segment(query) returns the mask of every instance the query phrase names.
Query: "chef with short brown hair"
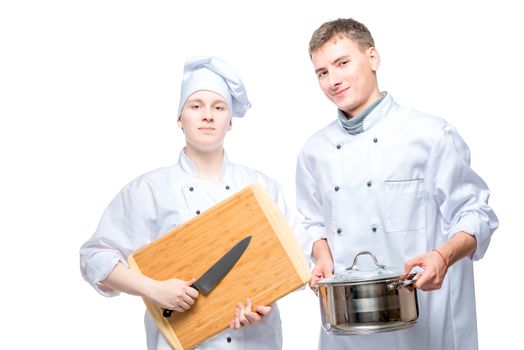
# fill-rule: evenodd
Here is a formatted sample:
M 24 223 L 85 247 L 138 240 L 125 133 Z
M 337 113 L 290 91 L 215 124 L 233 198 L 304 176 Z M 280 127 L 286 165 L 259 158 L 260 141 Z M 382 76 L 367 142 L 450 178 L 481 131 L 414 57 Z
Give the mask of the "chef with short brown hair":
M 353 257 L 361 251 L 371 251 L 387 266 L 404 266 L 404 273 L 417 270 L 415 287 L 428 292 L 418 293 L 420 313 L 418 321 L 412 328 L 369 335 L 338 336 L 322 332 L 320 338 L 320 349 L 474 350 L 478 348 L 473 273 L 473 262 L 483 257 L 498 223 L 496 215 L 488 204 L 490 192 L 486 184 L 471 168 L 469 149 L 455 128 L 443 119 L 398 104 L 390 93 L 378 90 L 377 75 L 381 60 L 372 36 L 366 26 L 353 19 L 339 19 L 322 24 L 312 35 L 309 52 L 321 90 L 337 107 L 336 119 L 308 139 L 298 157 L 296 177 L 298 209 L 306 218 L 304 223 L 309 236 L 315 237 L 313 244 L 306 249 L 317 263 L 312 271 L 317 281 L 351 266 Z

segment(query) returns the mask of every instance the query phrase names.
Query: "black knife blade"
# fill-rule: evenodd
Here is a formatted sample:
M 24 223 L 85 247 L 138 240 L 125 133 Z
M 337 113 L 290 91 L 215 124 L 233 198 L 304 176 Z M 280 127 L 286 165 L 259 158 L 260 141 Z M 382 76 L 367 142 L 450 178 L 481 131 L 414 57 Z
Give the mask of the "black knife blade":
M 194 288 L 205 295 L 211 292 L 214 288 L 227 274 L 241 257 L 249 244 L 252 237 L 251 235 L 241 240 L 208 269 L 192 286 Z M 164 309 L 163 314 L 164 317 L 170 317 L 173 310 Z

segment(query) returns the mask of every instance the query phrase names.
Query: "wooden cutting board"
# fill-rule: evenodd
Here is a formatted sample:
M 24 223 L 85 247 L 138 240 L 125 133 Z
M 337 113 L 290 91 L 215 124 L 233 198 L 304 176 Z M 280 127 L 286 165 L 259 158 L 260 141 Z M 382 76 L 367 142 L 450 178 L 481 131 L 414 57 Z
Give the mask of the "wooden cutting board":
M 260 185 L 253 184 L 176 228 L 160 238 L 135 252 L 128 258 L 130 267 L 145 275 L 157 280 L 164 280 L 172 278 L 187 280 L 193 277 L 198 278 L 206 271 L 233 246 L 248 235 L 252 236 L 251 242 L 237 263 L 217 286 L 207 296 L 201 293 L 190 310 L 183 313 L 174 312 L 170 318 L 162 317 L 162 309 L 148 300 L 144 300 L 159 329 L 174 349 L 180 350 L 193 348 L 207 339 L 226 329 L 232 319 L 235 306 L 239 301 L 245 303 L 246 298 L 251 298 L 254 305 L 269 305 L 285 295 L 306 284 L 310 278 L 308 265 L 291 228 L 283 215 Z

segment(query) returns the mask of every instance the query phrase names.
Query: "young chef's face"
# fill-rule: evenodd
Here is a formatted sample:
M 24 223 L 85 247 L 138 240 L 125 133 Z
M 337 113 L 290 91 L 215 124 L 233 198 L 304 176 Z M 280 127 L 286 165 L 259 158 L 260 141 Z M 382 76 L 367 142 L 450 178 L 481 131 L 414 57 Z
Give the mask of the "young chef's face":
M 200 151 L 212 151 L 223 147 L 223 142 L 226 134 L 231 128 L 231 118 L 228 106 L 224 98 L 219 94 L 211 91 L 201 90 L 190 95 L 187 99 L 182 109 L 180 117 L 177 123 L 182 129 L 185 135 L 187 146 Z
M 376 80 L 376 72 L 380 62 L 380 58 L 375 48 L 370 48 L 364 51 L 358 46 L 358 43 L 346 37 L 335 37 L 318 49 L 312 52 L 312 60 L 317 77 L 321 88 L 324 93 L 337 107 L 351 116 L 355 116 L 373 102 L 380 96 Z

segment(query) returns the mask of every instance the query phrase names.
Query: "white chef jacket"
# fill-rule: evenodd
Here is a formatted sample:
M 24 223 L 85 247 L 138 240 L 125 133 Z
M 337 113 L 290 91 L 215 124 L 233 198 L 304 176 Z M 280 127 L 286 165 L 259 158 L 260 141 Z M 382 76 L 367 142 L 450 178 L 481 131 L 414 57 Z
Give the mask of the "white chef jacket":
M 472 261 L 482 258 L 489 244 L 491 235 L 498 225 L 497 217 L 488 205 L 489 190 L 484 182 L 470 167 L 469 149 L 455 129 L 444 120 L 398 105 L 388 93 L 383 101 L 365 118 L 363 133 L 351 135 L 346 132 L 338 119 L 316 133 L 307 141 L 298 157 L 296 178 L 298 210 L 304 215 L 307 232 L 317 240 L 326 237 L 333 256 L 335 274 L 351 265 L 356 254 L 361 251 L 372 251 L 382 264 L 402 268 L 405 262 L 442 244 L 460 230 L 476 236 L 478 246 L 473 254 L 451 266 L 440 290 L 429 292 L 418 291 L 420 316 L 416 325 L 410 329 L 370 335 L 337 336 L 321 331 L 319 349 L 400 349 L 465 350 L 478 349 Z M 359 257 L 359 263 L 365 263 L 365 257 Z M 310 251 L 310 245 L 304 248 Z
M 225 154 L 220 180 L 214 181 L 198 180 L 195 168 L 189 158 L 181 151 L 178 163 L 172 166 L 155 170 L 139 177 L 124 187 L 105 210 L 95 234 L 82 246 L 80 251 L 82 276 L 99 292 L 105 296 L 115 296 L 120 293 L 100 284 L 109 274 L 119 261 L 127 266 L 127 257 L 137 249 L 151 242 L 200 213 L 253 183 L 259 183 L 263 187 L 293 225 L 298 221 L 288 213 L 285 205 L 282 191 L 277 183 L 260 172 L 229 162 Z M 281 349 L 282 343 L 281 324 L 279 311 L 275 302 L 272 306 L 272 310 L 259 324 L 235 330 L 226 330 L 200 345 L 199 349 L 251 349 L 268 350 Z M 146 311 L 145 321 L 147 340 L 148 350 L 171 349 L 157 328 L 150 314 Z M 233 315 L 234 304 L 230 308 Z

